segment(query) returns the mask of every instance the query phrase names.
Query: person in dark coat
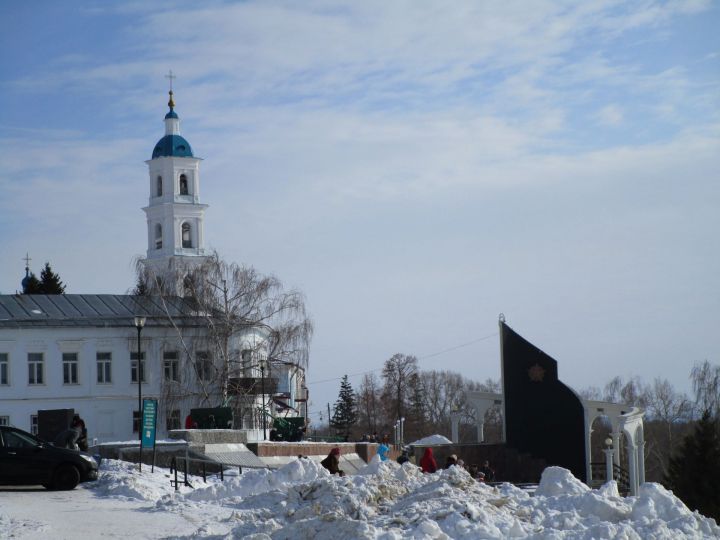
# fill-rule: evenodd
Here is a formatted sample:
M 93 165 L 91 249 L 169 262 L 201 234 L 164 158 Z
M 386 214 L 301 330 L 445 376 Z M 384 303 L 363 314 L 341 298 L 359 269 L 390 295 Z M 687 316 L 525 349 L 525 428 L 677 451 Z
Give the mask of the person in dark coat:
M 88 451 L 87 429 L 84 420 L 78 415 L 80 414 L 75 414 L 72 421 L 71 428 L 78 432 L 77 438 L 75 442 L 81 451 Z
M 448 456 L 446 460 L 445 466 L 446 470 L 452 466 L 457 465 L 458 460 L 456 455 L 454 454 L 453 454 Z
M 424 473 L 433 473 L 437 471 L 437 465 L 431 448 L 426 448 L 423 456 L 420 461 L 420 465 Z
M 401 455 L 397 458 L 397 462 L 402 465 L 404 463 L 409 461 L 410 460 L 409 456 L 409 452 L 407 449 L 403 449 Z
M 485 481 L 494 481 L 495 475 L 495 471 L 491 468 L 488 460 L 485 460 L 482 467 L 480 468 L 480 472 L 482 472 L 484 476 Z
M 70 427 L 60 432 L 55 438 L 53 442 L 53 445 L 60 448 L 64 448 L 74 450 L 79 450 L 77 443 L 78 438 L 80 434 L 80 430 L 73 428 L 75 427 Z
M 321 465 L 325 468 L 332 474 L 337 474 L 340 476 L 344 476 L 344 472 L 339 468 L 340 448 L 338 447 L 332 448 L 332 449 L 327 457 L 321 461 Z

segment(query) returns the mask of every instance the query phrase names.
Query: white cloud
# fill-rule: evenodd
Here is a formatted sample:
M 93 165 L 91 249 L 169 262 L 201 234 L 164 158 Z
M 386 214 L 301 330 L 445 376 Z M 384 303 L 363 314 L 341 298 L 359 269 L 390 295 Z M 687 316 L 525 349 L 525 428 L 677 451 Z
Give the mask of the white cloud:
M 624 118 L 621 109 L 616 105 L 607 105 L 598 111 L 597 118 L 598 123 L 605 126 L 611 126 L 615 127 L 621 125 Z

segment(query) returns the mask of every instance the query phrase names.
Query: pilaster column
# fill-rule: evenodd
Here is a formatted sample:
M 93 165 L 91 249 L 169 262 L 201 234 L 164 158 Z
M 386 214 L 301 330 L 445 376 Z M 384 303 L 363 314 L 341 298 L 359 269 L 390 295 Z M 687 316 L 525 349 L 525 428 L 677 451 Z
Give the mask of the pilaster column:
M 459 443 L 459 426 L 460 414 L 453 412 L 451 415 L 451 438 L 453 443 Z
M 477 424 L 477 442 L 480 443 L 484 442 L 484 421 L 479 421 Z
M 620 465 L 620 439 L 621 433 L 615 431 L 610 434 L 613 440 L 614 458 L 614 462 L 616 465 Z
M 630 495 L 637 496 L 638 486 L 637 454 L 637 446 L 635 446 L 634 442 L 629 442 L 628 447 L 629 475 Z

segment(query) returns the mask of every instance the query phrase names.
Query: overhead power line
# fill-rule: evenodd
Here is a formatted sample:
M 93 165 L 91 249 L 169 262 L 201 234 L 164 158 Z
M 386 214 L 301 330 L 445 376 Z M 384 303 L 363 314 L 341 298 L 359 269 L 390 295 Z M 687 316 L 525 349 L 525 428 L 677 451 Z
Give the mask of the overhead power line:
M 418 357 L 418 360 L 423 360 L 431 358 L 466 347 L 485 340 L 498 336 L 498 332 L 492 333 L 468 342 L 464 343 L 433 353 Z M 337 381 L 342 379 L 344 375 L 342 376 L 309 382 L 305 383 L 308 385 Z M 380 371 L 384 368 L 381 367 L 351 374 L 348 374 L 348 378 Z

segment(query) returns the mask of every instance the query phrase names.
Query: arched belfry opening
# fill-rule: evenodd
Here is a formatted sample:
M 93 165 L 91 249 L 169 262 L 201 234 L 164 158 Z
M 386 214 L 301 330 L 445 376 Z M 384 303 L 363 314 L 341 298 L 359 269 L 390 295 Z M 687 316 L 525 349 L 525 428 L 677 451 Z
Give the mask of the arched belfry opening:
M 162 249 L 163 243 L 163 233 L 162 226 L 159 222 L 155 226 L 155 249 L 160 250 L 158 249 Z
M 182 248 L 193 248 L 192 241 L 192 231 L 191 226 L 188 222 L 184 222 L 181 228 Z

